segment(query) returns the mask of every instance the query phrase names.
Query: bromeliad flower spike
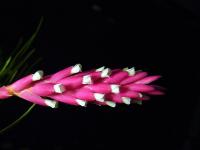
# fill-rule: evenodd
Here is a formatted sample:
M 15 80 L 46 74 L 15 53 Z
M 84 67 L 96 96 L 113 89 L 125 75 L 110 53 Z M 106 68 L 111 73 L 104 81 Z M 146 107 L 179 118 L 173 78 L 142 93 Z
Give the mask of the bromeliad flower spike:
M 17 96 L 23 99 L 39 105 L 52 107 L 53 108 L 57 107 L 58 102 L 62 102 L 68 104 L 78 106 L 85 106 L 89 103 L 100 105 L 107 105 L 114 108 L 117 104 L 129 104 L 137 102 L 141 102 L 145 100 L 149 100 L 149 95 L 162 95 L 164 94 L 160 87 L 155 85 L 150 85 L 150 83 L 160 78 L 160 75 L 148 76 L 148 72 L 141 71 L 137 71 L 133 68 L 116 69 L 112 70 L 108 68 L 102 67 L 95 70 L 95 69 L 84 72 L 81 71 L 81 65 L 77 63 L 77 65 L 69 67 L 51 75 L 43 76 L 43 71 L 38 71 L 33 74 L 28 75 L 17 81 L 7 86 L 0 87 L 0 99 L 4 99 L 8 98 L 12 96 Z

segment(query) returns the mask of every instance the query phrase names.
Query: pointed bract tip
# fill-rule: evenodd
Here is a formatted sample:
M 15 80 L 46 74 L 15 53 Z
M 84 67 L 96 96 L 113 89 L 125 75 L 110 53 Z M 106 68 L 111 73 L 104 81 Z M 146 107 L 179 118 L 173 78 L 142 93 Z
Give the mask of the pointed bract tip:
M 44 101 L 46 105 L 52 108 L 57 108 L 58 106 L 58 102 L 53 100 L 45 99 Z
M 108 68 L 104 69 L 101 73 L 101 77 L 104 78 L 109 77 L 109 76 L 111 73 L 111 69 Z
M 101 67 L 97 69 L 96 68 L 96 72 L 100 72 L 104 70 L 105 68 L 105 66 L 103 66 Z
M 40 70 L 36 72 L 32 75 L 32 80 L 35 81 L 41 80 L 43 78 L 44 72 L 41 70 Z
M 74 66 L 73 67 L 71 71 L 71 74 L 74 74 L 82 71 L 82 65 L 81 64 L 77 64 Z
M 131 76 L 135 75 L 135 71 L 136 72 L 134 67 L 133 67 L 129 69 L 125 69 L 124 71 L 129 72 L 127 73 Z
M 92 80 L 90 75 L 85 75 L 84 77 L 83 75 L 82 84 L 92 84 Z
M 77 104 L 81 106 L 86 107 L 87 106 L 87 102 L 83 100 L 79 99 L 76 99 Z
M 94 98 L 95 96 L 96 101 L 103 102 L 104 102 L 104 96 L 106 95 L 99 93 L 94 93 Z
M 114 108 L 115 106 L 116 108 L 116 103 L 111 101 L 106 101 L 105 103 L 109 106 Z
M 110 85 L 111 89 L 111 92 L 116 94 L 120 93 L 120 87 L 119 89 L 120 86 L 115 84 L 111 84 L 113 85 Z
M 125 104 L 130 105 L 131 103 L 131 99 L 127 97 L 122 97 L 122 102 Z
M 65 89 L 64 85 L 60 84 L 55 84 L 54 87 L 54 91 L 57 93 L 61 93 L 65 92 L 66 89 Z

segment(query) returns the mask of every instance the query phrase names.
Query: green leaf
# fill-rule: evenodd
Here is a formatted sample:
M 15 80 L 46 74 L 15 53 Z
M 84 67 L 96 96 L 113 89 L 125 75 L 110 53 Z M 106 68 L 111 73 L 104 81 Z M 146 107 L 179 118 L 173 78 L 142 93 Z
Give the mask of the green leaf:
M 25 57 L 24 55 L 29 55 L 29 53 L 27 54 L 26 53 L 29 49 L 40 29 L 43 21 L 43 16 L 40 20 L 39 24 L 36 29 L 36 30 L 26 43 L 20 48 L 22 49 L 16 49 L 17 53 L 13 58 L 10 66 L 7 68 L 8 70 L 15 67 L 15 62 L 23 60 L 23 57 Z M 22 40 L 20 40 L 18 44 L 17 48 L 20 47 Z
M 30 72 L 33 67 L 40 62 L 41 62 L 42 58 L 37 58 L 39 59 L 35 60 L 35 62 L 34 62 L 30 65 L 25 64 L 27 65 L 23 65 L 25 66 L 21 69 L 21 73 L 18 73 L 18 76 L 22 76 L 22 74 L 26 74 Z
M 36 37 L 41 27 L 43 20 L 43 18 L 41 18 L 39 23 L 35 31 L 29 39 L 23 44 L 23 39 L 21 38 L 17 44 L 16 48 L 15 49 L 11 54 L 10 56 L 5 63 L 0 69 L 0 85 L 3 85 L 11 83 L 16 77 L 19 77 L 18 73 L 22 71 L 18 71 L 21 70 L 31 57 L 35 50 L 36 49 L 29 50 L 31 46 L 31 45 Z
M 36 29 L 36 30 L 28 40 L 23 44 L 23 39 L 21 38 L 18 43 L 16 47 L 11 54 L 7 59 L 3 65 L 0 64 L 3 67 L 0 67 L 0 86 L 3 85 L 9 84 L 14 81 L 16 77 L 21 76 L 27 73 L 29 73 L 34 65 L 41 61 L 41 58 L 34 60 L 34 62 L 30 65 L 28 62 L 35 51 L 35 49 L 29 50 L 34 40 L 40 29 L 43 22 L 43 16 L 40 20 L 39 24 Z M 0 130 L 0 134 L 4 134 L 3 133 L 17 124 L 29 114 L 35 106 L 35 104 L 34 104 L 30 107 L 29 107 L 27 111 L 23 113 L 20 117 L 10 124 L 4 128 Z
M 10 79 L 9 77 L 7 82 L 8 84 L 12 82 L 18 72 L 18 70 L 15 70 L 11 76 L 10 75 Z
M 26 111 L 19 117 L 17 118 L 19 119 L 17 119 L 13 122 L 4 128 L 0 130 L 0 134 L 4 134 L 3 133 L 16 125 L 21 121 L 23 120 L 21 119 L 23 119 L 32 111 L 35 106 L 35 104 L 33 104 L 26 110 L 28 111 Z
M 0 74 L 1 76 L 7 68 L 7 67 L 10 63 L 12 59 L 12 57 L 9 57 L 2 68 L 1 67 Z

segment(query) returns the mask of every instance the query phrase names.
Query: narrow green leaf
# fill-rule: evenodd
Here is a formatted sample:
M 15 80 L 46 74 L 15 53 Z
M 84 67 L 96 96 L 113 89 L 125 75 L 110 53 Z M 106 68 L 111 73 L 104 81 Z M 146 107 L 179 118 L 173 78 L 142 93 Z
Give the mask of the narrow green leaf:
M 35 61 L 35 62 L 28 66 L 26 62 L 31 57 L 35 50 L 35 49 L 30 50 L 32 51 L 27 51 L 30 49 L 31 45 L 36 37 L 41 27 L 43 20 L 43 16 L 40 20 L 39 24 L 36 29 L 35 31 L 29 39 L 23 44 L 23 39 L 21 38 L 18 43 L 15 49 L 11 55 L 9 55 L 14 57 L 9 57 L 8 59 L 2 67 L 2 69 L 0 69 L 0 84 L 3 85 L 8 84 L 6 83 L 11 83 L 14 79 L 20 75 L 28 73 L 34 65 L 40 61 L 41 61 L 41 58 Z M 0 134 L 2 134 L 6 131 L 14 126 L 27 116 L 32 110 L 35 106 L 35 104 L 33 104 L 29 109 L 16 120 L 1 130 L 0 129 Z M 22 71 L 23 69 L 23 73 Z
M 11 54 L 9 55 L 14 56 L 18 53 L 20 48 L 23 43 L 23 38 L 20 38 L 18 42 L 17 43 L 16 47 L 14 49 L 11 53 Z
M 19 68 L 22 67 L 26 61 L 30 58 L 35 51 L 35 49 L 33 49 L 28 53 L 27 54 L 21 61 L 20 61 L 18 65 L 15 66 L 15 70 L 21 69 Z
M 5 64 L 0 71 L 0 75 L 5 71 L 7 67 L 10 63 L 12 59 L 12 57 L 9 57 L 5 63 Z
M 29 39 L 22 47 L 15 56 L 12 60 L 12 62 L 17 62 L 15 61 L 20 60 L 24 57 L 23 56 L 27 51 L 30 47 L 35 38 L 39 31 L 43 22 L 43 16 L 40 20 L 39 24 L 36 29 L 36 30 Z M 11 64 L 8 69 L 12 69 L 10 68 L 14 67 L 15 63 L 11 63 Z
M 3 133 L 11 128 L 17 124 L 23 119 L 32 111 L 35 106 L 35 104 L 32 104 L 28 109 L 28 110 L 23 113 L 19 118 L 4 128 L 0 130 L 0 134 L 4 134 Z
M 18 72 L 18 70 L 15 70 L 11 76 L 9 76 L 11 77 L 7 79 L 10 79 L 6 82 L 9 84 L 12 82 Z
M 28 74 L 31 70 L 33 67 L 34 66 L 40 62 L 41 62 L 42 58 L 38 58 L 37 60 L 30 65 L 25 65 L 24 68 L 22 68 L 20 72 L 19 72 L 17 76 L 19 77 L 25 74 Z

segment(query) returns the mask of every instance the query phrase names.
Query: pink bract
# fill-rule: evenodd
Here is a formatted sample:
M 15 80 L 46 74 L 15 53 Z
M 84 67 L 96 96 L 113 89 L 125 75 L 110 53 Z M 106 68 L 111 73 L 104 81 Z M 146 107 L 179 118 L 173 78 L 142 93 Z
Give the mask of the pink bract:
M 77 106 L 85 106 L 89 103 L 114 107 L 118 104 L 124 104 L 128 105 L 137 101 L 142 101 L 150 99 L 150 95 L 163 95 L 164 93 L 159 86 L 151 85 L 151 83 L 159 79 L 162 76 L 156 75 L 152 76 L 148 76 L 148 72 L 139 71 L 135 71 L 134 66 L 133 68 L 117 69 L 112 70 L 108 68 L 102 67 L 98 69 L 93 69 L 85 72 L 81 72 L 82 67 L 79 63 L 77 65 L 66 68 L 54 74 L 50 75 L 44 76 L 42 71 L 38 71 L 33 74 L 28 75 L 22 78 L 10 85 L 6 86 L 0 87 L 0 99 L 4 99 L 8 98 L 12 96 L 17 96 L 21 98 L 30 102 L 38 104 L 44 106 L 48 106 L 54 108 L 56 107 L 58 102 L 64 103 Z

